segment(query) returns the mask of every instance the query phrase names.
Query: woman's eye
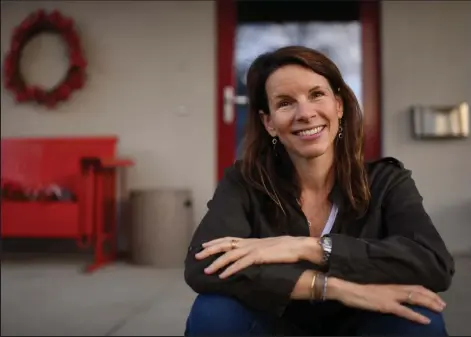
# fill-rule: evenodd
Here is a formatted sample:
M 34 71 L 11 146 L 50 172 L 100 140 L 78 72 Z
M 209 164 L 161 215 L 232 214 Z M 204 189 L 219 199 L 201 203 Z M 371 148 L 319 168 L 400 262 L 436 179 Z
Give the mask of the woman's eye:
M 280 108 L 289 106 L 290 102 L 286 101 L 282 101 L 278 103 L 278 108 Z
M 324 96 L 324 93 L 320 91 L 315 91 L 317 92 L 312 93 L 312 97 L 314 98 L 318 98 Z

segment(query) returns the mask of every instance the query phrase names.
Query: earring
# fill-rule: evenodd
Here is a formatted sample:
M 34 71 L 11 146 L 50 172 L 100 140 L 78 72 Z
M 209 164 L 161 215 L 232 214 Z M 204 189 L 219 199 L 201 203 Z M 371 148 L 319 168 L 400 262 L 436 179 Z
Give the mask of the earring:
M 343 137 L 343 133 L 342 120 L 340 117 L 339 121 L 338 136 L 339 139 L 342 139 Z
M 275 152 L 275 156 L 277 156 L 276 145 L 278 141 L 276 137 L 273 137 L 272 140 L 273 151 Z

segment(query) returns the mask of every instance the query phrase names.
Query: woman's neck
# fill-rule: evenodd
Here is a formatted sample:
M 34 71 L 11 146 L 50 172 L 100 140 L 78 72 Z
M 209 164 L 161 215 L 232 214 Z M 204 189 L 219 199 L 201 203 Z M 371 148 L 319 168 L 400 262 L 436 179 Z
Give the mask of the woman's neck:
M 332 188 L 335 180 L 335 176 L 333 168 L 334 164 L 334 158 L 333 151 L 329 151 L 316 158 L 309 159 L 299 158 L 293 162 L 300 182 L 301 192 L 328 194 Z

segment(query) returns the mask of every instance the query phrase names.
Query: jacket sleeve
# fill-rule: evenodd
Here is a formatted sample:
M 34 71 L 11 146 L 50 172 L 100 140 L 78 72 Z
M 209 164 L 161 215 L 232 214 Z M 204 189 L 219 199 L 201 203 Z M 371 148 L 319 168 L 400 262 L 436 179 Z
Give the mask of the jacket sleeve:
M 362 239 L 341 235 L 332 235 L 332 250 L 330 261 L 329 274 L 336 277 L 358 283 L 381 284 L 408 284 L 421 285 L 435 292 L 440 292 L 448 289 L 455 271 L 453 259 L 423 206 L 422 199 L 409 170 L 401 168 L 394 179 L 387 191 L 381 208 L 382 215 L 381 220 L 387 236 L 383 239 Z
M 202 250 L 202 243 L 215 239 L 228 236 L 245 238 L 252 237 L 252 227 L 249 220 L 251 215 L 249 194 L 243 184 L 241 174 L 234 166 L 227 170 L 225 175 L 218 185 L 212 199 L 208 204 L 208 210 L 195 232 L 191 241 L 185 261 L 185 268 L 184 275 L 186 283 L 197 293 L 215 293 L 235 297 L 249 307 L 281 316 L 290 300 L 290 295 L 297 281 L 306 268 L 298 264 L 277 264 L 253 265 L 224 280 L 219 278 L 218 274 L 208 275 L 203 270 L 221 255 L 215 255 L 199 261 L 194 257 L 196 253 Z

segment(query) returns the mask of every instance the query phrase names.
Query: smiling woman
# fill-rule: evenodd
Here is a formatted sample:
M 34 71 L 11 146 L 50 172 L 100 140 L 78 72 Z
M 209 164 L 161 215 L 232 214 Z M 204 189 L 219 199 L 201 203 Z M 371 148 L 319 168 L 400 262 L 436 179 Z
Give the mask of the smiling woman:
M 324 54 L 334 60 L 343 74 L 346 82 L 352 89 L 361 104 L 362 99 L 361 34 L 361 29 L 359 21 L 337 22 L 320 22 L 273 22 L 269 23 L 251 22 L 238 25 L 235 46 L 235 57 L 237 88 L 237 95 L 247 95 L 246 88 L 246 76 L 249 68 L 254 59 L 260 54 L 293 44 L 300 44 L 318 50 L 322 50 Z M 236 140 L 239 156 L 247 115 L 247 105 L 237 104 L 235 108 L 236 112 L 237 134 Z
M 262 179 L 273 182 L 276 196 L 285 204 L 293 195 L 299 196 L 297 175 L 293 175 L 294 166 L 306 171 L 310 177 L 314 171 L 328 176 L 326 190 L 330 190 L 334 181 L 333 169 L 337 170 L 337 176 L 352 206 L 359 212 L 365 211 L 369 196 L 363 157 L 363 126 L 361 109 L 353 92 L 343 80 L 339 70 L 334 63 L 321 53 L 302 47 L 286 47 L 277 50 L 276 53 L 267 53 L 255 60 L 249 71 L 248 80 L 250 111 L 248 118 L 247 132 L 244 141 L 244 155 L 242 163 L 242 172 L 255 188 L 263 186 Z M 321 133 L 315 137 L 301 136 L 295 132 L 312 129 L 319 126 L 324 126 Z M 276 173 L 277 169 L 290 174 L 287 185 L 279 178 L 285 175 Z M 323 158 L 315 169 L 309 168 L 316 156 Z M 337 142 L 338 136 L 344 138 L 341 142 Z M 258 172 L 267 172 L 267 178 Z M 331 166 L 335 156 L 336 166 Z M 263 123 L 259 123 L 261 115 Z
M 409 171 L 395 158 L 385 158 L 369 163 L 363 161 L 363 130 L 362 113 L 355 95 L 343 79 L 337 66 L 322 53 L 305 47 L 291 46 L 260 55 L 250 67 L 247 78 L 249 112 L 242 159 L 227 170 L 208 206 L 208 211 L 194 234 L 185 263 L 185 281 L 199 294 L 188 317 L 186 335 L 240 335 L 281 333 L 285 335 L 447 335 L 441 312 L 446 305 L 436 293 L 448 289 L 454 272 L 454 262 L 442 240 L 424 209 L 421 198 Z
M 266 82 L 266 88 L 269 106 L 273 113 L 267 114 L 260 111 L 266 128 L 271 137 L 275 140 L 279 138 L 289 153 L 302 157 L 316 157 L 326 152 L 339 132 L 343 111 L 342 101 L 330 87 L 326 79 L 304 67 L 295 65 L 289 65 L 275 71 Z M 310 108 L 313 103 L 317 105 L 317 109 Z M 314 122 L 308 122 L 314 118 Z

